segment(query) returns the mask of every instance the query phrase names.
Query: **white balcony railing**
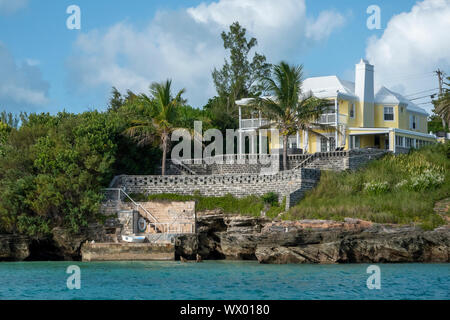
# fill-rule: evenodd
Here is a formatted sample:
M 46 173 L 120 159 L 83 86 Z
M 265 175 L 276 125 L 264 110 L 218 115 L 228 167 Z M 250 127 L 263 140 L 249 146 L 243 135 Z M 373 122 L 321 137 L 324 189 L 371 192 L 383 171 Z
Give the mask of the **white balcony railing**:
M 336 113 L 330 113 L 326 114 L 322 114 L 318 120 L 320 124 L 323 124 L 332 125 L 336 124 Z M 338 120 L 339 124 L 346 124 L 347 122 L 347 116 L 343 114 L 339 114 L 338 116 Z
M 267 119 L 261 119 L 261 126 L 259 120 L 260 119 L 242 119 L 241 122 L 241 129 L 256 129 L 262 126 L 269 124 L 271 122 Z M 318 123 L 322 124 L 333 125 L 336 123 L 336 113 L 326 113 L 328 114 L 323 114 L 319 117 L 318 122 Z M 338 119 L 340 124 L 346 124 L 347 122 L 347 116 L 343 114 L 339 114 L 339 118 Z
M 261 119 L 261 125 L 259 119 L 242 119 L 240 128 L 243 129 L 255 129 L 270 123 L 270 121 L 266 119 Z
M 320 117 L 318 122 L 321 124 L 335 124 L 336 122 L 336 113 L 330 113 L 326 114 L 322 114 Z

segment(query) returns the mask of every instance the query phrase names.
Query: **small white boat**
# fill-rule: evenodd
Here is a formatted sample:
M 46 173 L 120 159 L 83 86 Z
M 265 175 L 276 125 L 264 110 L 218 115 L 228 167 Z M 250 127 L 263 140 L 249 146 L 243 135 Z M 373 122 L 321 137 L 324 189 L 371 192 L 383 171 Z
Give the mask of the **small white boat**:
M 130 236 L 122 235 L 122 240 L 126 242 L 133 243 L 143 243 L 145 241 L 146 237 L 144 236 Z

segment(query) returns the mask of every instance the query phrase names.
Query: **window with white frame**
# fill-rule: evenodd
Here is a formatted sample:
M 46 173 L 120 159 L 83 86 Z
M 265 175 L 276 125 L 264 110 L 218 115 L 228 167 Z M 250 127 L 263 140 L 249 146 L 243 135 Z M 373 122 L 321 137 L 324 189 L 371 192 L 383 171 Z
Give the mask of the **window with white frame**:
M 353 102 L 349 102 L 349 116 L 350 118 L 354 118 L 355 116 L 355 103 Z
M 404 139 L 404 137 L 400 136 L 396 136 L 396 146 L 401 147 L 403 147 Z
M 334 151 L 336 148 L 336 141 L 334 137 L 330 137 L 329 140 L 329 151 Z
M 394 119 L 394 108 L 392 107 L 384 107 L 384 121 L 393 121 Z
M 320 140 L 320 152 L 327 152 L 328 147 L 327 142 L 328 144 L 328 139 L 324 137 L 321 137 Z
M 417 129 L 418 125 L 418 120 L 417 116 L 413 115 L 410 115 L 410 129 L 415 130 Z

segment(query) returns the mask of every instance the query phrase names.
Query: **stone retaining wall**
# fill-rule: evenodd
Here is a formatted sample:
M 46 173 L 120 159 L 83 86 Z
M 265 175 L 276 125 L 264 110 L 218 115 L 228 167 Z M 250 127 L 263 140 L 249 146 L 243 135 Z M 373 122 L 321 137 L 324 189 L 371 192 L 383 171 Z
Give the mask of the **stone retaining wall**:
M 197 193 L 204 196 L 216 197 L 230 194 L 238 198 L 253 195 L 261 196 L 269 192 L 278 193 L 280 204 L 286 197 L 286 207 L 288 208 L 298 202 L 304 195 L 306 191 L 312 189 L 320 179 L 320 170 L 331 170 L 336 171 L 355 170 L 363 166 L 372 160 L 380 158 L 386 154 L 387 150 L 371 149 L 359 149 L 359 150 L 327 152 L 312 154 L 289 155 L 289 166 L 292 170 L 279 171 L 281 157 L 276 156 L 268 164 L 258 164 L 258 155 L 244 155 L 244 160 L 236 155 L 221 156 L 222 163 L 207 164 L 204 160 L 193 160 L 183 161 L 183 164 L 192 170 L 203 174 L 157 176 L 128 176 L 124 175 L 115 177 L 111 184 L 111 188 L 123 188 L 127 193 L 148 194 L 156 194 L 171 193 L 185 195 L 192 195 Z M 264 160 L 271 159 L 266 154 Z
M 306 168 L 313 168 L 322 170 L 339 171 L 352 170 L 356 170 L 362 167 L 372 160 L 379 159 L 389 152 L 385 150 L 371 149 L 360 149 L 358 150 L 344 151 L 338 152 L 316 153 L 312 161 L 305 165 Z
M 274 192 L 278 194 L 280 203 L 286 197 L 290 197 L 291 194 L 300 190 L 308 190 L 317 183 L 320 177 L 320 170 L 303 168 L 295 171 L 285 171 L 270 175 L 252 174 L 201 175 L 196 175 L 154 176 L 130 176 L 124 175 L 116 178 L 114 188 L 124 188 L 128 194 L 155 194 L 172 193 L 186 195 L 192 195 L 198 193 L 204 196 L 218 197 L 230 194 L 239 198 L 251 195 L 257 195 L 261 196 L 269 192 Z M 297 196 L 292 199 L 297 201 Z

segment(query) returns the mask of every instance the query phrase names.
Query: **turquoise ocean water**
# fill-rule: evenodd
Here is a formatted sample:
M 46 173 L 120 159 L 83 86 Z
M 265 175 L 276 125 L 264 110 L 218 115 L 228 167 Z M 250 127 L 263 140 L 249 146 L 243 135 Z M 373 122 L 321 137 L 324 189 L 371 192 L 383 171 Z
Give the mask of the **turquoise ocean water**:
M 239 262 L 215 261 L 200 263 L 160 262 L 107 262 L 103 263 L 47 262 L 0 263 L 0 299 L 162 299 L 166 300 L 197 299 L 293 299 L 297 300 L 310 299 L 450 299 L 450 264 L 379 264 L 381 271 L 381 290 L 369 290 L 366 285 L 367 278 L 371 275 L 366 273 L 367 265 L 362 264 L 344 265 L 261 265 L 256 262 Z M 81 290 L 68 290 L 66 283 L 69 276 L 65 271 L 69 265 L 79 265 L 81 272 Z

